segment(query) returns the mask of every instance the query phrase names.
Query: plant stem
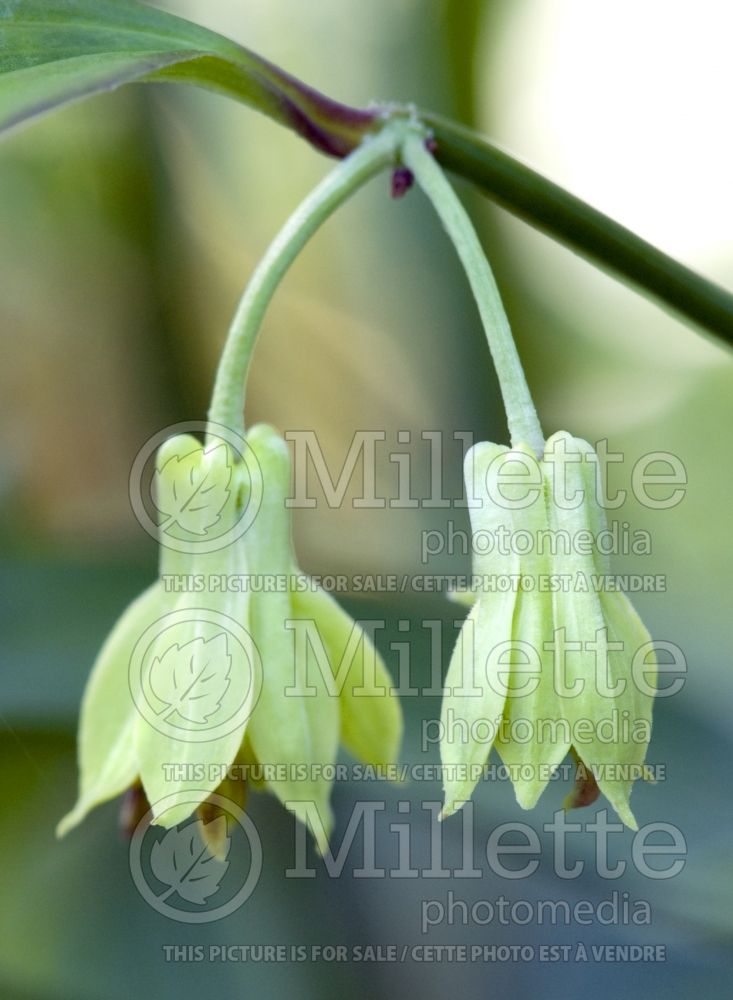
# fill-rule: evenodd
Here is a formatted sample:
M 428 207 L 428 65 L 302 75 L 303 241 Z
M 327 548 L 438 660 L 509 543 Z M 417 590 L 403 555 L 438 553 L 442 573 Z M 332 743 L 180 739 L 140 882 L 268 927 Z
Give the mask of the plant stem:
M 470 219 L 442 170 L 426 147 L 424 135 L 413 132 L 406 137 L 402 152 L 403 160 L 433 205 L 454 245 L 465 270 L 478 307 L 498 377 L 505 407 L 512 445 L 525 444 L 532 448 L 539 459 L 543 454 L 544 438 L 494 277 Z
M 420 112 L 420 117 L 436 140 L 436 158 L 444 168 L 472 183 L 507 210 L 631 286 L 643 295 L 650 297 L 720 341 L 733 345 L 733 293 L 690 269 L 612 219 L 494 145 L 476 132 L 457 123 L 433 114 Z
M 386 126 L 378 135 L 368 138 L 353 152 L 336 166 L 300 205 L 279 232 L 255 270 L 240 302 L 229 332 L 217 371 L 209 414 L 210 421 L 231 429 L 240 434 L 244 434 L 244 408 L 246 379 L 256 339 L 266 309 L 279 283 L 297 255 L 316 230 L 347 197 L 383 168 L 394 163 L 405 129 L 404 123 L 396 122 Z
M 70 101 L 136 81 L 195 84 L 239 100 L 298 133 L 320 151 L 340 158 L 352 152 L 367 135 L 377 133 L 385 122 L 384 108 L 352 108 L 332 99 L 227 38 L 145 3 L 96 3 L 92 0 L 26 0 L 2 5 L 2 42 L 0 46 L 0 134 Z M 427 112 L 419 114 L 437 141 L 436 159 L 448 170 L 472 182 L 502 206 L 545 233 L 722 340 L 733 346 L 733 294 L 689 269 L 459 123 Z M 410 117 L 410 108 L 390 106 L 392 117 Z M 705 183 L 703 156 L 697 182 Z

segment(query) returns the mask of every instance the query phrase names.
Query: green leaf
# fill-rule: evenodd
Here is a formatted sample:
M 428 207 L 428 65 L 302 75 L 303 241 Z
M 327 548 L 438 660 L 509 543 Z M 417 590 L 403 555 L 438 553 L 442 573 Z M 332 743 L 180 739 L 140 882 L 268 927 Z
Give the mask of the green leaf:
M 299 133 L 320 152 L 343 157 L 382 122 L 381 111 L 350 108 L 321 94 L 250 51 L 217 34 L 178 17 L 130 0 L 0 0 L 0 133 L 75 100 L 131 82 L 188 82 L 233 97 Z M 462 125 L 428 112 L 420 115 L 436 139 L 436 157 L 445 168 L 470 181 L 511 212 L 721 340 L 733 345 L 733 293 L 702 277 Z M 393 113 L 408 115 L 411 109 L 394 106 Z
M 376 113 L 348 108 L 318 93 L 236 43 L 181 18 L 131 0 L 0 0 L 0 133 L 72 101 L 134 81 L 180 81 L 194 83 L 231 96 L 263 112 L 282 124 L 294 129 L 325 153 L 341 156 L 349 152 L 375 123 Z

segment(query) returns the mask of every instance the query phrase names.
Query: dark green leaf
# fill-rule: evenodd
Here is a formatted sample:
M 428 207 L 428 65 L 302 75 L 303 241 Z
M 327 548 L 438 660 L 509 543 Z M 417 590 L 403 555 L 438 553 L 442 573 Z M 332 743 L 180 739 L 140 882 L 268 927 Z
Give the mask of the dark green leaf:
M 131 0 L 0 0 L 0 131 L 11 128 L 69 102 L 134 81 L 182 81 L 201 85 L 237 98 L 299 132 L 320 150 L 333 155 L 345 155 L 374 124 L 374 113 L 348 108 L 328 99 L 232 41 L 175 16 Z
M 345 156 L 379 121 L 379 112 L 354 109 L 327 98 L 250 51 L 213 32 L 152 7 L 129 0 L 0 0 L 0 133 L 69 102 L 134 81 L 178 81 L 196 84 L 238 99 L 298 132 L 319 150 L 334 156 Z M 428 114 L 423 118 L 435 131 L 438 158 L 449 169 L 470 180 L 517 215 L 725 341 L 733 345 L 733 295 L 670 258 L 640 238 L 460 125 Z

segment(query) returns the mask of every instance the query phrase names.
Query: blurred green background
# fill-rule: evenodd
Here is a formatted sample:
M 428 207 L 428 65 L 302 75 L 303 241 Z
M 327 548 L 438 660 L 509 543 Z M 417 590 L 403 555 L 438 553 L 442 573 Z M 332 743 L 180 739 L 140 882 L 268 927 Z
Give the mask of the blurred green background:
M 561 427 L 637 458 L 653 450 L 674 452 L 688 468 L 688 496 L 673 511 L 651 511 L 629 501 L 615 516 L 652 533 L 652 555 L 615 561 L 618 571 L 666 574 L 668 592 L 640 595 L 636 603 L 654 636 L 679 643 L 689 663 L 684 693 L 658 704 L 649 760 L 667 765 L 668 780 L 634 792 L 638 820 L 676 823 L 688 839 L 688 865 L 678 878 L 657 882 L 629 873 L 611 885 L 591 873 L 559 886 L 547 862 L 525 883 L 501 882 L 487 870 L 483 880 L 358 881 L 346 871 L 337 881 L 288 882 L 282 877 L 292 852 L 292 821 L 272 800 L 254 794 L 250 812 L 267 838 L 263 879 L 245 907 L 222 922 L 191 928 L 169 922 L 145 905 L 132 883 L 112 803 L 59 844 L 52 829 L 75 795 L 75 730 L 79 697 L 95 652 L 121 609 L 155 574 L 155 545 L 141 530 L 128 504 L 127 477 L 137 450 L 162 426 L 204 415 L 219 350 L 241 288 L 272 235 L 329 164 L 291 134 L 223 98 L 172 86 L 134 87 L 63 111 L 9 138 L 0 148 L 0 320 L 2 331 L 0 454 L 2 624 L 0 698 L 0 995 L 5 999 L 243 996 L 420 996 L 576 995 L 580 988 L 613 998 L 641 988 L 647 997 L 728 996 L 731 936 L 730 669 L 730 430 L 733 413 L 733 365 L 727 352 L 460 185 L 494 265 L 547 434 Z M 618 220 L 721 283 L 733 286 L 733 138 L 726 122 L 733 71 L 726 49 L 733 16 L 726 4 L 561 0 L 179 0 L 167 8 L 227 34 L 345 102 L 412 101 L 475 126 Z M 419 193 L 391 202 L 386 177 L 376 180 L 322 230 L 296 264 L 269 312 L 252 374 L 247 420 L 316 431 L 333 466 L 342 461 L 355 430 L 412 431 L 415 496 L 426 495 L 430 469 L 421 430 L 472 431 L 478 438 L 507 439 L 495 381 L 474 306 L 450 248 Z M 511 963 L 488 965 L 166 964 L 162 945 L 195 943 L 566 943 L 666 943 L 668 960 L 660 965 Z M 324 505 L 296 514 L 296 545 L 310 572 L 420 573 L 420 530 L 467 522 L 461 510 L 331 510 Z M 421 936 L 419 903 L 426 898 L 604 898 L 614 888 L 651 902 L 651 927 L 443 927 Z M 447 652 L 456 610 L 440 598 L 345 602 L 355 614 L 386 618 L 381 648 L 393 670 L 399 620 L 411 622 L 417 676 L 428 676 L 431 652 L 421 619 L 443 620 Z M 484 784 L 476 793 L 477 828 L 522 819 L 539 828 L 561 804 L 562 791 L 551 784 L 534 814 L 523 814 L 504 782 Z M 429 823 L 418 802 L 439 799 L 438 785 L 370 788 L 388 804 L 380 819 L 380 851 L 394 863 L 397 801 L 411 800 L 414 843 L 425 846 Z M 404 760 L 419 760 L 420 720 L 436 716 L 437 702 L 409 698 Z M 363 788 L 340 786 L 335 790 L 338 838 Z M 446 484 L 460 495 L 459 447 L 444 456 Z M 458 555 L 431 562 L 430 572 L 468 572 L 468 559 Z M 443 828 L 447 852 L 458 850 L 460 823 Z M 386 447 L 379 474 L 385 490 L 395 489 Z M 590 857 L 590 842 L 577 837 L 575 856 Z M 623 834 L 619 857 L 628 856 L 632 834 Z

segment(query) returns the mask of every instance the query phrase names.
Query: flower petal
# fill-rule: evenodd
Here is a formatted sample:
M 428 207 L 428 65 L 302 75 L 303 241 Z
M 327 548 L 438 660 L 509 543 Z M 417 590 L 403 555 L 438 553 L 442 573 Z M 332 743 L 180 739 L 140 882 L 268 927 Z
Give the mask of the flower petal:
M 306 821 L 306 803 L 316 803 L 324 831 L 315 830 L 321 850 L 325 849 L 332 822 L 329 800 L 332 781 L 324 775 L 323 766 L 333 764 L 337 755 L 339 726 L 338 703 L 315 674 L 307 677 L 296 662 L 293 631 L 286 626 L 299 614 L 289 590 L 256 588 L 250 597 L 250 627 L 261 654 L 264 678 L 261 694 L 248 725 L 247 737 L 257 761 L 264 766 L 273 765 L 274 774 L 265 782 L 271 791 L 302 820 Z M 290 486 L 290 461 L 287 446 L 277 432 L 263 424 L 250 429 L 247 440 L 257 459 L 262 473 L 263 489 L 262 502 L 253 527 L 247 535 L 247 551 L 250 574 L 265 579 L 287 579 L 292 573 L 290 517 L 285 505 Z M 306 694 L 306 687 L 316 690 Z
M 177 556 L 177 567 L 202 586 L 177 594 L 170 614 L 160 621 L 158 634 L 151 639 L 140 674 L 140 688 L 134 691 L 139 707 L 135 736 L 141 780 L 153 812 L 153 821 L 170 828 L 185 819 L 214 791 L 239 750 L 261 681 L 258 653 L 248 631 L 248 594 L 232 587 L 229 582 L 247 572 L 244 538 L 236 538 L 209 552 L 210 545 L 192 546 L 192 554 Z M 205 535 L 213 520 L 209 497 L 216 498 L 216 526 L 233 524 L 246 500 L 247 478 L 242 468 L 231 466 L 226 447 L 203 448 L 195 457 L 200 466 L 186 475 L 198 490 L 204 483 L 207 500 L 187 507 L 187 533 L 194 538 Z
M 134 730 L 138 716 L 131 694 L 129 682 L 129 666 L 133 649 L 146 628 L 163 614 L 170 602 L 160 582 L 156 582 L 130 604 L 112 629 L 97 657 L 87 684 L 82 701 L 78 745 L 80 776 L 79 798 L 74 808 L 58 825 L 57 834 L 61 836 L 80 823 L 93 807 L 120 794 L 133 783 L 139 772 L 134 742 Z
M 337 687 L 340 717 L 340 740 L 352 755 L 369 764 L 378 765 L 394 763 L 399 753 L 403 731 L 402 713 L 398 699 L 392 692 L 393 681 L 381 657 L 364 629 L 344 611 L 333 597 L 318 587 L 293 593 L 293 609 L 295 617 L 315 623 L 314 635 L 320 639 Z
M 599 557 L 594 543 L 588 553 L 579 539 L 605 528 L 605 517 L 595 492 L 594 451 L 588 443 L 561 431 L 548 441 L 548 451 L 565 452 L 572 459 L 558 462 L 543 461 L 550 497 L 549 508 L 551 525 L 558 533 L 566 532 L 570 540 L 569 551 L 559 550 L 553 561 L 554 572 L 570 581 L 569 590 L 558 590 L 553 596 L 556 647 L 555 680 L 567 685 L 567 693 L 561 693 L 563 714 L 577 735 L 574 745 L 578 755 L 593 772 L 600 787 L 624 823 L 635 830 L 636 822 L 628 806 L 632 782 L 603 776 L 603 770 L 616 765 L 643 762 L 646 746 L 640 747 L 618 724 L 625 710 L 640 710 L 642 720 L 650 716 L 651 707 L 632 690 L 631 661 L 640 638 L 648 634 L 627 601 L 611 594 L 600 595 L 598 574 L 605 571 L 605 561 Z M 563 641 L 578 645 L 563 654 L 560 647 Z M 612 643 L 623 642 L 623 650 L 614 650 Z M 564 469 L 564 484 L 560 480 L 559 469 Z M 572 507 L 572 497 L 583 497 Z M 609 693 L 619 683 L 619 694 Z M 565 488 L 567 503 L 561 496 Z
M 524 506 L 507 511 L 508 526 L 512 531 L 515 546 L 524 538 L 527 551 L 520 558 L 521 578 L 513 620 L 513 642 L 515 646 L 508 694 L 504 711 L 505 724 L 495 745 L 505 765 L 509 768 L 518 803 L 525 809 L 533 808 L 547 784 L 554 768 L 561 763 L 571 744 L 568 726 L 554 685 L 552 652 L 544 647 L 551 632 L 553 619 L 552 594 L 545 584 L 551 573 L 551 557 L 549 545 L 549 516 L 542 472 L 530 447 L 509 451 L 506 462 L 521 451 L 529 469 L 535 471 L 539 489 L 528 491 L 526 486 L 517 483 L 512 499 L 524 497 Z
M 595 770 L 599 787 L 625 824 L 635 830 L 637 825 L 629 806 L 629 799 L 634 782 L 642 770 L 651 734 L 652 722 L 653 696 L 639 688 L 631 670 L 631 661 L 652 639 L 626 595 L 620 592 L 605 592 L 600 596 L 608 629 L 609 649 L 608 675 L 610 685 L 621 680 L 625 682 L 624 690 L 613 702 L 617 717 L 628 722 L 627 730 L 610 747 L 607 743 L 584 748 L 583 757 L 588 766 Z M 656 676 L 655 661 L 652 657 L 645 667 L 645 681 L 652 687 Z M 609 765 L 615 770 L 609 775 L 604 775 L 604 767 Z M 612 643 L 623 643 L 623 649 L 615 650 Z
M 441 760 L 445 770 L 443 818 L 449 816 L 470 798 L 501 722 L 506 699 L 506 665 L 503 661 L 511 641 L 516 592 L 496 586 L 496 575 L 518 575 L 520 559 L 511 551 L 500 559 L 495 553 L 474 555 L 474 572 L 482 578 L 478 599 L 462 626 L 447 673 L 441 711 Z M 504 525 L 508 511 L 497 504 L 497 477 L 504 458 L 510 451 L 505 447 L 485 442 L 476 445 L 467 452 L 464 468 L 467 494 L 474 540 L 481 532 L 487 538 L 496 536 L 497 529 Z

